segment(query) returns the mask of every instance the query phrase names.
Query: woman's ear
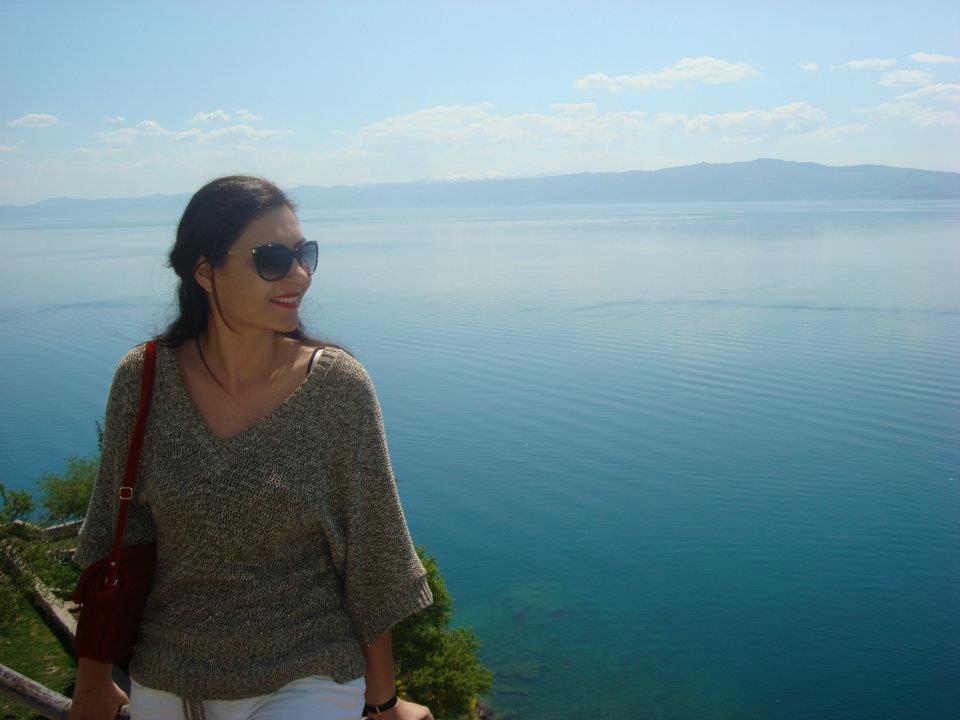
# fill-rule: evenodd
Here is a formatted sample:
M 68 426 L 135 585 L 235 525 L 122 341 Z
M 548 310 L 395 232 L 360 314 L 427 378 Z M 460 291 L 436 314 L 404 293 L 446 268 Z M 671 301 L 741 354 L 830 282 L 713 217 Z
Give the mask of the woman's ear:
M 212 293 L 212 267 L 205 257 L 201 256 L 194 268 L 194 276 L 198 284 L 208 293 Z

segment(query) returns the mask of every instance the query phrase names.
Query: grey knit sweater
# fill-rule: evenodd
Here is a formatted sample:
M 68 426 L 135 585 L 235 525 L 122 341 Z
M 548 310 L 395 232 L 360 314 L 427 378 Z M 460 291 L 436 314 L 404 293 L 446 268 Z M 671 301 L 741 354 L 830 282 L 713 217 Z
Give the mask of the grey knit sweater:
M 338 348 L 324 347 L 301 385 L 272 412 L 225 441 L 212 432 L 183 385 L 174 349 L 158 346 L 153 398 L 125 534 L 125 545 L 157 541 L 157 568 L 129 672 L 139 683 L 190 698 L 233 699 L 269 693 L 298 678 L 318 673 L 342 683 L 365 674 L 361 642 L 370 642 L 397 622 L 433 603 L 425 571 L 414 549 L 397 492 L 376 392 L 362 363 Z M 131 349 L 118 364 L 107 403 L 100 467 L 73 561 L 83 568 L 107 553 L 111 545 L 126 455 L 138 407 L 145 346 Z

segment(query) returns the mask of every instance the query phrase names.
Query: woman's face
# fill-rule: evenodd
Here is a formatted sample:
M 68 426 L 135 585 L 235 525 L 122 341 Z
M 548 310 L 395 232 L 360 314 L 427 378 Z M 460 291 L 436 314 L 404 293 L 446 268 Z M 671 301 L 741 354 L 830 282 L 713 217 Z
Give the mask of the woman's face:
M 297 218 L 289 208 L 284 206 L 266 212 L 250 223 L 230 247 L 229 251 L 243 253 L 227 255 L 224 263 L 212 270 L 215 276 L 217 296 L 223 313 L 230 325 L 239 331 L 242 327 L 288 332 L 296 329 L 299 318 L 299 306 L 311 282 L 311 278 L 301 264 L 293 260 L 285 277 L 275 281 L 265 281 L 257 273 L 254 256 L 248 251 L 266 244 L 281 244 L 293 250 L 304 238 Z M 198 281 L 209 291 L 213 290 L 210 281 L 203 282 L 201 275 L 208 277 L 212 269 L 205 262 L 198 270 Z M 277 303 L 275 299 L 283 300 L 283 304 Z

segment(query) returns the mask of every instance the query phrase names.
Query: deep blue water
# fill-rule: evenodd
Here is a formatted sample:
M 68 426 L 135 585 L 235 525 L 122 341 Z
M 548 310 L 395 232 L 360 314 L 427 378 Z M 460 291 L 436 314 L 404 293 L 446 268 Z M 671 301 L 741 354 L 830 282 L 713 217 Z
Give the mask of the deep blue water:
M 508 208 L 300 216 L 305 234 L 321 243 L 321 262 L 302 313 L 309 329 L 346 344 L 368 368 L 378 390 L 395 472 L 413 538 L 437 557 L 457 604 L 456 621 L 470 624 L 484 643 L 481 657 L 496 673 L 492 706 L 524 720 L 618 717 L 717 719 L 960 718 L 960 206 L 934 203 L 738 203 Z M 115 363 L 131 345 L 158 331 L 169 317 L 173 278 L 164 265 L 176 217 L 80 225 L 62 221 L 0 228 L 0 454 L 6 486 L 31 488 L 41 472 L 62 470 L 69 454 L 92 455 Z

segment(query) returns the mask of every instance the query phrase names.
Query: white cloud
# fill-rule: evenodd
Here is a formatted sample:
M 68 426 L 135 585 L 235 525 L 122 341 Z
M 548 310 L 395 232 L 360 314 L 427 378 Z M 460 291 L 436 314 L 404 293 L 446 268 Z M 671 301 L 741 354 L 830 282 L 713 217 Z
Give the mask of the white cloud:
M 253 122 L 259 120 L 262 116 L 252 112 L 244 108 L 236 111 L 236 116 L 238 120 L 245 122 Z
M 18 146 L 0 145 L 0 154 L 7 154 L 15 152 L 19 149 Z
M 437 106 L 371 123 L 352 133 L 342 133 L 333 144 L 324 150 L 321 164 L 374 165 L 385 162 L 388 166 L 420 167 L 429 176 L 446 176 L 462 172 L 465 167 L 479 168 L 482 173 L 504 165 L 514 167 L 525 158 L 546 155 L 555 158 L 585 149 L 595 153 L 612 144 L 621 146 L 635 144 L 642 135 L 647 116 L 642 112 L 624 112 L 599 114 L 586 108 L 571 113 L 565 106 L 552 113 L 533 112 L 505 115 L 495 113 L 491 102 L 471 105 Z
M 573 83 L 575 87 L 582 90 L 593 89 L 603 89 L 615 92 L 625 89 L 670 89 L 677 83 L 686 82 L 713 84 L 736 82 L 750 77 L 759 76 L 759 72 L 747 63 L 732 63 L 726 60 L 705 56 L 693 58 L 683 58 L 673 65 L 653 72 L 644 72 L 632 75 L 620 75 L 611 77 L 603 73 L 597 73 L 580 78 Z
M 809 61 L 798 64 L 802 70 L 814 72 L 819 70 L 818 64 L 814 61 Z
M 94 137 L 102 142 L 115 145 L 131 145 L 137 137 L 146 137 L 155 138 L 172 135 L 171 131 L 161 126 L 155 120 L 145 120 L 132 127 L 124 128 L 113 131 L 100 131 L 94 134 Z
M 660 112 L 655 114 L 653 122 L 658 127 L 667 127 L 679 125 L 683 125 L 689 119 L 689 115 L 686 113 L 678 113 Z
M 741 135 L 737 136 L 726 136 L 719 138 L 717 142 L 722 145 L 757 145 L 765 143 L 769 141 L 768 137 L 760 135 Z
M 136 133 L 133 128 L 127 128 L 115 131 L 100 131 L 94 134 L 94 138 L 102 142 L 112 144 L 119 144 L 128 145 L 133 143 L 136 137 Z
M 197 128 L 193 128 L 175 132 L 171 134 L 171 140 L 177 141 L 189 139 L 202 139 L 204 136 L 204 132 Z
M 752 153 L 774 154 L 791 143 L 822 142 L 833 147 L 866 127 L 845 128 L 827 136 L 830 127 L 825 111 L 800 101 L 775 107 L 714 114 L 600 110 L 592 103 L 558 103 L 541 111 L 502 114 L 489 102 L 466 105 L 427 107 L 412 113 L 385 118 L 353 131 L 337 133 L 330 141 L 307 151 L 288 161 L 315 179 L 319 167 L 334 183 L 403 181 L 418 177 L 472 177 L 492 174 L 522 175 L 570 172 L 626 170 L 656 167 L 654 158 L 669 152 L 670 163 L 742 159 L 737 148 L 750 147 Z M 277 163 L 282 152 L 291 150 L 283 147 L 268 160 Z
M 256 129 L 246 125 L 235 125 L 222 127 L 206 132 L 198 128 L 192 128 L 180 131 L 174 131 L 163 127 L 154 120 L 145 120 L 132 127 L 119 129 L 114 131 L 100 131 L 93 136 L 102 142 L 114 145 L 132 145 L 138 137 L 153 138 L 167 138 L 173 141 L 194 141 L 201 142 L 233 137 L 242 140 L 258 141 L 294 135 L 293 130 L 277 129 Z
M 119 115 L 115 116 L 105 116 L 104 119 L 105 122 L 113 124 L 125 122 L 126 118 L 124 116 Z
M 841 139 L 848 136 L 862 133 L 870 130 L 870 126 L 865 124 L 849 124 L 837 126 L 830 128 L 823 128 L 812 133 L 811 136 L 817 138 L 831 140 Z
M 775 132 L 792 134 L 813 131 L 827 124 L 828 118 L 824 111 L 804 102 L 794 102 L 767 110 L 752 110 L 714 114 L 700 114 L 684 123 L 684 128 L 691 132 L 701 132 L 731 129 L 743 132 Z
M 767 139 L 774 136 L 814 132 L 828 124 L 827 115 L 820 109 L 803 102 L 794 102 L 767 110 L 751 110 L 718 114 L 659 113 L 652 116 L 642 111 L 615 111 L 600 113 L 593 103 L 558 103 L 551 106 L 552 113 L 534 112 L 505 115 L 496 114 L 491 103 L 433 107 L 369 124 L 355 133 L 342 135 L 339 153 L 354 156 L 406 151 L 417 146 L 442 153 L 444 149 L 482 152 L 516 143 L 538 148 L 609 148 L 648 142 L 657 132 L 670 131 L 691 134 L 713 133 L 741 136 L 755 134 Z
M 499 116 L 492 113 L 493 104 L 488 102 L 471 105 L 439 106 L 427 108 L 408 114 L 391 117 L 366 125 L 351 136 L 353 146 L 362 147 L 389 143 L 399 139 L 433 142 L 475 142 L 482 139 L 493 139 L 504 141 L 523 139 L 535 140 L 537 132 L 552 122 L 557 126 L 571 127 L 589 121 L 578 116 L 564 119 L 539 113 L 529 113 L 511 116 Z
M 932 83 L 934 76 L 930 73 L 918 70 L 901 70 L 886 73 L 879 82 L 882 85 L 896 87 L 911 85 L 923 85 Z
M 295 133 L 291 130 L 281 129 L 267 129 L 259 130 L 247 125 L 233 125 L 210 131 L 198 139 L 204 140 L 228 137 L 240 137 L 244 139 L 255 140 L 260 140 L 291 136 Z
M 58 118 L 48 114 L 27 114 L 8 122 L 8 126 L 13 127 L 47 127 L 55 125 L 60 122 Z
M 139 123 L 135 126 L 137 134 L 147 137 L 159 137 L 169 135 L 171 131 L 159 125 L 156 121 L 150 120 L 146 120 Z
M 572 114 L 597 113 L 597 104 L 590 102 L 586 103 L 553 103 L 549 108 L 560 114 Z
M 853 109 L 853 112 L 876 115 L 882 118 L 904 118 L 917 127 L 928 129 L 932 127 L 960 127 L 960 116 L 954 111 L 940 111 L 909 101 L 896 101 L 894 102 L 881 103 L 877 106 Z
M 230 116 L 221 109 L 209 112 L 197 112 L 187 123 L 205 123 L 213 121 L 217 121 L 230 122 Z
M 942 83 L 938 83 L 914 90 L 910 92 L 899 95 L 897 99 L 909 99 L 928 98 L 956 102 L 960 102 L 960 84 L 954 83 L 950 84 Z
M 960 58 L 954 56 L 941 54 L 932 54 L 924 52 L 917 52 L 910 55 L 909 58 L 917 62 L 933 64 L 956 63 L 960 63 Z
M 864 59 L 850 60 L 843 66 L 853 69 L 871 69 L 891 67 L 896 65 L 896 59 L 890 59 L 866 58 Z

